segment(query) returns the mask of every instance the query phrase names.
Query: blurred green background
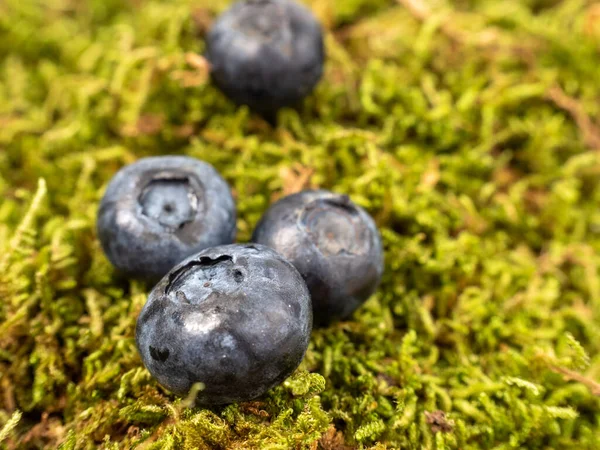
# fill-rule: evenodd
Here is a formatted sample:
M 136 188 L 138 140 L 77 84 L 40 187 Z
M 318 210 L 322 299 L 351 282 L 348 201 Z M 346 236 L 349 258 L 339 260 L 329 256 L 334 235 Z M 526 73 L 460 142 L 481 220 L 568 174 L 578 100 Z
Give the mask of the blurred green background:
M 437 1 L 433 0 L 314 0 L 308 3 L 325 26 L 328 61 L 323 81 L 301 109 L 281 111 L 277 128 L 228 101 L 210 83 L 203 38 L 217 14 L 226 8 L 228 2 L 135 0 L 0 0 L 0 448 L 313 449 L 599 449 L 600 437 L 600 3 L 576 0 Z M 192 408 L 159 387 L 142 365 L 133 340 L 135 320 L 151 286 L 117 276 L 103 254 L 95 235 L 96 208 L 107 182 L 118 169 L 144 155 L 184 154 L 210 161 L 232 185 L 238 203 L 240 240 L 247 240 L 260 216 L 273 200 L 306 187 L 321 187 L 347 194 L 372 214 L 383 232 L 387 268 L 381 290 L 349 321 L 316 331 L 299 372 L 257 401 L 210 410 Z

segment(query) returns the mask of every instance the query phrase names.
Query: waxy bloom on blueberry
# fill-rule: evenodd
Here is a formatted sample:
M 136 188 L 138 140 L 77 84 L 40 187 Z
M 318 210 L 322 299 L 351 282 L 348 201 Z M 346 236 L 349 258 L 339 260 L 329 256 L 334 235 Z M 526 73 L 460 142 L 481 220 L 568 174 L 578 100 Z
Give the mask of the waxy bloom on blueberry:
M 228 245 L 205 250 L 189 258 L 170 271 L 152 291 L 137 321 L 136 342 L 144 364 L 159 383 L 177 394 L 186 394 L 195 383 L 202 383 L 204 387 L 197 396 L 197 404 L 222 404 L 253 399 L 284 380 L 298 367 L 307 349 L 312 325 L 312 313 L 309 293 L 303 279 L 294 267 L 271 249 L 258 245 Z
M 265 214 L 257 226 L 252 241 L 271 247 L 291 262 L 303 276 L 311 293 L 315 323 L 326 324 L 333 320 L 346 318 L 374 293 L 380 281 L 383 271 L 383 251 L 380 235 L 373 220 L 365 210 L 356 205 L 346 196 L 322 190 L 297 193 L 283 198 L 273 205 Z
M 208 247 L 232 243 L 236 233 L 236 210 L 229 186 L 211 165 L 191 157 L 168 156 L 145 158 L 120 170 L 112 179 L 100 204 L 97 222 L 97 232 L 104 251 L 109 259 L 116 268 L 129 275 L 158 279 L 186 257 Z

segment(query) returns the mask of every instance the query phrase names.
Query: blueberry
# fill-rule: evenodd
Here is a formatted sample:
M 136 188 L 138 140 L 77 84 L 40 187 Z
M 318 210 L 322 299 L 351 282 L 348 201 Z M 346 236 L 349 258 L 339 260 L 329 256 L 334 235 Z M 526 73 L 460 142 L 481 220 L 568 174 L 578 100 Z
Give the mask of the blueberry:
M 175 265 L 190 255 L 212 246 L 233 243 L 236 232 L 236 217 L 235 204 L 228 185 L 211 165 L 193 158 L 180 156 L 144 158 L 120 170 L 110 182 L 99 208 L 97 224 L 98 235 L 105 253 L 115 267 L 128 275 L 158 280 Z
M 258 224 L 253 236 L 253 241 L 273 248 L 291 262 L 303 276 L 311 293 L 316 324 L 323 325 L 337 319 L 347 318 L 375 292 L 383 272 L 383 251 L 380 235 L 372 218 L 361 208 L 350 201 L 348 197 L 321 190 L 303 192 L 285 197 L 270 207 Z
M 198 404 L 222 404 L 253 399 L 284 380 L 297 368 L 307 350 L 312 324 L 312 313 L 309 293 L 301 276 L 292 265 L 271 249 L 258 245 L 228 245 L 205 250 L 187 259 L 169 272 L 152 291 L 137 321 L 136 334 L 137 346 L 146 367 L 162 386 L 180 395 L 187 393 L 194 383 L 201 382 L 204 386 L 197 399 Z
M 324 60 L 324 49 L 322 29 L 314 16 L 307 8 L 293 0 L 247 0 L 236 3 L 218 19 L 208 35 L 206 55 L 212 67 L 212 77 L 217 86 L 236 103 L 247 105 L 253 110 L 270 118 L 282 107 L 295 105 L 312 91 L 322 75 Z

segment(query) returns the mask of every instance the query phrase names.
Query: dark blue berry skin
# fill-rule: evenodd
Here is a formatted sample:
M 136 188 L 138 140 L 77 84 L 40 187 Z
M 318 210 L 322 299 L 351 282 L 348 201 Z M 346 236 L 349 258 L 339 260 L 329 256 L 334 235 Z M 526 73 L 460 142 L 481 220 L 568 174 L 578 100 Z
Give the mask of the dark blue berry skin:
M 368 213 L 350 201 L 348 197 L 323 190 L 301 192 L 285 197 L 273 205 L 264 215 L 254 232 L 253 241 L 273 248 L 292 263 L 305 279 L 312 297 L 315 325 L 325 325 L 337 319 L 346 319 L 375 292 L 382 276 L 384 264 L 381 238 L 375 223 Z
M 256 398 L 284 380 L 298 367 L 307 349 L 312 325 L 310 296 L 302 277 L 292 265 L 271 249 L 258 245 L 228 245 L 205 250 L 189 258 L 170 271 L 152 291 L 137 321 L 136 342 L 144 364 L 160 384 L 175 393 L 182 395 L 188 392 L 194 383 L 204 383 L 204 389 L 198 394 L 197 403 L 201 405 L 224 404 Z
M 187 257 L 209 247 L 233 243 L 236 233 L 236 208 L 229 187 L 225 181 L 211 165 L 193 158 L 181 156 L 144 158 L 120 170 L 112 179 L 100 204 L 97 221 L 97 232 L 104 251 L 114 266 L 127 275 L 156 280 L 160 279 L 174 266 Z
M 307 8 L 293 0 L 247 0 L 236 3 L 219 17 L 207 37 L 206 56 L 212 67 L 212 76 L 215 83 L 230 99 L 239 104 L 247 105 L 253 110 L 272 120 L 279 108 L 295 105 L 312 92 L 322 75 L 325 53 L 321 26 Z

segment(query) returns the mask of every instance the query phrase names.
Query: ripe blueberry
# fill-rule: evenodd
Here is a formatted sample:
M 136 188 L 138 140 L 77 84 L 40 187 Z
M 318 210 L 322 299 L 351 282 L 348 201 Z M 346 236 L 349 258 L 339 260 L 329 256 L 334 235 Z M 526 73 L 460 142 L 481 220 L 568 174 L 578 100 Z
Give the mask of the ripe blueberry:
M 271 119 L 279 108 L 296 104 L 311 92 L 322 76 L 324 60 L 324 48 L 321 26 L 307 8 L 293 0 L 245 0 L 235 4 L 218 19 L 208 35 L 206 56 L 212 67 L 212 77 L 217 86 L 236 103 L 248 105 L 253 110 Z
M 233 243 L 236 231 L 236 217 L 235 204 L 228 185 L 211 165 L 193 158 L 180 156 L 144 158 L 120 170 L 112 179 L 100 204 L 97 222 L 98 235 L 105 253 L 115 267 L 129 275 L 158 279 L 186 257 L 208 247 Z
M 198 404 L 222 404 L 253 399 L 284 380 L 297 368 L 307 350 L 312 324 L 312 313 L 309 293 L 303 279 L 294 267 L 271 249 L 258 245 L 228 245 L 205 250 L 187 259 L 169 272 L 152 291 L 138 319 L 136 329 L 136 342 L 144 364 L 159 383 L 177 394 L 184 394 L 197 382 L 204 383 L 204 388 L 197 397 Z
M 346 318 L 376 290 L 383 272 L 383 251 L 380 235 L 374 222 L 367 212 L 350 201 L 348 197 L 321 190 L 303 192 L 285 197 L 270 207 L 258 224 L 253 236 L 253 241 L 271 247 L 291 262 L 303 276 L 311 293 L 315 323 L 323 325 L 333 320 Z

